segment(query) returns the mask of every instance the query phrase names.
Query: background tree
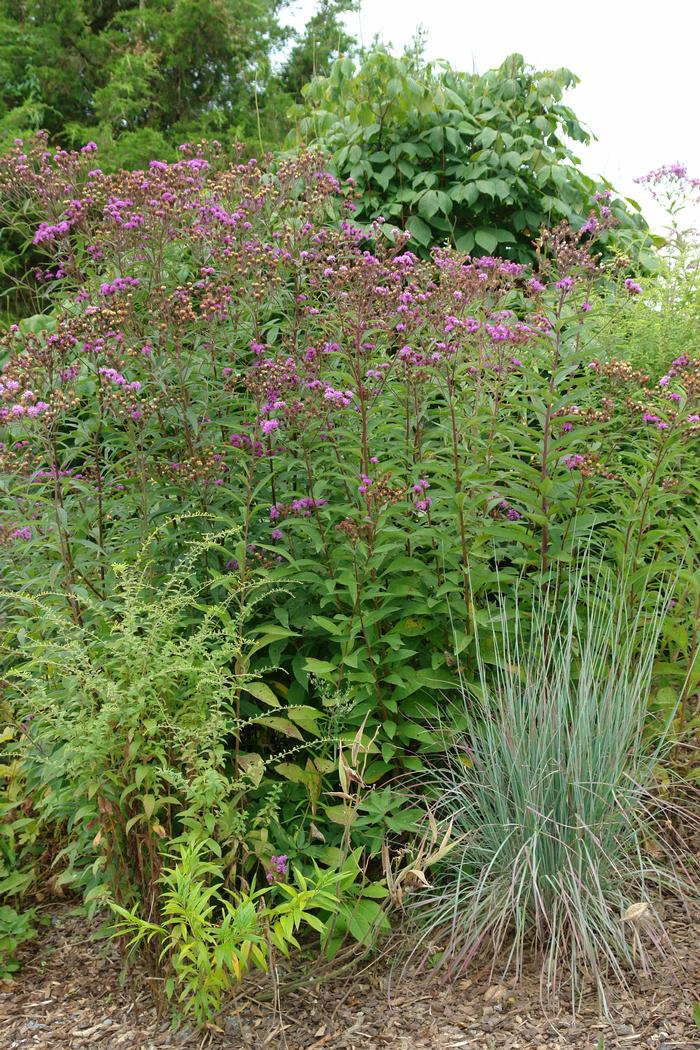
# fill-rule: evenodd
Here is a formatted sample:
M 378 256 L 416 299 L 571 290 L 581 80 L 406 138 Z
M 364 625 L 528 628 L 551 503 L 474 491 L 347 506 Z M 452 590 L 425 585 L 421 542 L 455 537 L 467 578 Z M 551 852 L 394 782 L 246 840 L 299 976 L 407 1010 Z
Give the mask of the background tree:
M 351 56 L 357 52 L 357 40 L 347 29 L 342 19 L 343 14 L 358 11 L 358 0 L 320 0 L 316 12 L 310 19 L 302 35 L 298 37 L 282 69 L 280 78 L 284 90 L 297 101 L 302 101 L 301 88 L 316 76 L 328 74 L 334 60 L 341 56 Z
M 99 126 L 105 139 L 147 128 L 172 141 L 190 132 L 199 135 L 228 128 L 242 137 L 260 132 L 260 105 L 255 102 L 273 76 L 272 57 L 288 40 L 291 31 L 279 21 L 286 0 L 88 0 L 0 0 L 0 125 L 7 131 L 44 126 L 53 137 L 67 144 L 93 137 L 92 130 Z

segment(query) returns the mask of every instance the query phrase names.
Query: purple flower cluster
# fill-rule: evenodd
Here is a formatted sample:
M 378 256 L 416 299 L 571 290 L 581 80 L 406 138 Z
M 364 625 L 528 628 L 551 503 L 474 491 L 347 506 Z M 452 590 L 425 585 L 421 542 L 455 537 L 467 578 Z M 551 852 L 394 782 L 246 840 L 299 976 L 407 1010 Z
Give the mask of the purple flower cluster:
M 688 178 L 687 166 L 679 162 L 663 165 L 634 180 L 637 183 L 643 185 L 656 184 L 668 180 L 688 180 L 691 185 L 695 188 L 700 187 L 700 179 L 696 178 Z
M 585 464 L 585 457 L 581 454 L 576 453 L 565 456 L 562 461 L 565 465 L 565 466 L 571 470 L 578 470 Z
M 284 880 L 288 874 L 288 855 L 281 854 L 271 856 L 270 861 L 270 865 L 266 873 L 266 881 L 270 884 Z
M 123 199 L 111 197 L 108 201 L 104 208 L 105 217 L 117 226 L 121 227 L 126 230 L 133 230 L 145 225 L 146 221 L 144 215 L 139 212 L 134 210 L 134 203 L 130 198 Z
M 55 223 L 42 222 L 37 229 L 33 238 L 33 244 L 38 245 L 53 241 L 60 237 L 66 236 L 71 230 L 73 224 L 68 218 Z
M 522 514 L 505 500 L 502 500 L 500 504 L 501 508 L 505 511 L 507 519 L 511 521 L 517 521 L 522 518 Z
M 141 389 L 141 382 L 137 380 L 130 382 L 119 372 L 115 369 L 110 367 L 103 366 L 98 369 L 100 375 L 102 375 L 108 380 L 116 385 L 125 387 L 125 388 L 136 392 Z
M 32 529 L 28 526 L 23 526 L 13 529 L 9 534 L 9 540 L 32 540 Z
M 103 297 L 108 297 L 117 293 L 125 291 L 130 288 L 137 288 L 140 284 L 140 279 L 127 276 L 120 276 L 109 282 L 104 282 L 100 284 L 99 292 Z
M 328 500 L 324 498 L 302 497 L 293 500 L 290 504 L 273 504 L 269 511 L 269 515 L 270 521 L 275 522 L 290 516 L 297 516 L 310 517 L 313 510 L 321 507 L 327 505 Z
M 423 477 L 418 480 L 413 486 L 413 491 L 416 495 L 415 506 L 417 510 L 424 513 L 427 512 L 432 505 L 433 501 L 426 493 L 430 485 L 427 479 Z
M 41 416 L 49 409 L 49 404 L 43 400 L 37 399 L 36 395 L 32 390 L 26 389 L 20 395 L 21 384 L 16 380 L 7 377 L 0 385 L 0 400 L 9 400 L 15 403 L 8 405 L 3 405 L 0 409 L 0 420 L 13 420 L 25 417 L 32 419 Z
M 354 394 L 352 390 L 347 390 L 343 391 L 336 389 L 331 384 L 326 384 L 324 390 L 324 400 L 346 408 L 353 403 Z

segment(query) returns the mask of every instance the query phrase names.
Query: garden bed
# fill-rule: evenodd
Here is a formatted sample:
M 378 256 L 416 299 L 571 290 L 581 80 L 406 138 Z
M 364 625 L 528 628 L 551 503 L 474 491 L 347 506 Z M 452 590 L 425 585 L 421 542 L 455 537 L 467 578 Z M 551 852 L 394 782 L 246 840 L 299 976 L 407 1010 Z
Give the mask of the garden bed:
M 121 987 L 119 958 L 114 947 L 91 937 L 97 925 L 88 923 L 68 905 L 58 903 L 46 912 L 50 924 L 25 948 L 23 970 L 15 981 L 0 985 L 0 1048 L 7 1050 L 29 1047 L 76 1048 L 98 1047 L 134 1050 L 207 1047 L 354 1050 L 385 1047 L 397 1050 L 444 1050 L 470 1047 L 499 1050 L 575 1049 L 580 1050 L 689 1050 L 700 1047 L 700 1034 L 694 1020 L 694 989 L 700 988 L 700 915 L 675 914 L 669 923 L 675 951 L 653 980 L 640 982 L 628 1000 L 612 1003 L 610 1021 L 600 1020 L 593 997 L 585 1000 L 575 1021 L 563 1007 L 560 1013 L 546 1012 L 541 1006 L 536 967 L 531 967 L 517 986 L 494 983 L 484 971 L 445 986 L 412 975 L 398 983 L 384 959 L 343 979 L 283 994 L 280 1008 L 256 999 L 254 989 L 240 997 L 235 1009 L 205 1032 L 171 1031 L 167 1021 L 158 1021 L 148 986 L 135 972 L 131 989 Z

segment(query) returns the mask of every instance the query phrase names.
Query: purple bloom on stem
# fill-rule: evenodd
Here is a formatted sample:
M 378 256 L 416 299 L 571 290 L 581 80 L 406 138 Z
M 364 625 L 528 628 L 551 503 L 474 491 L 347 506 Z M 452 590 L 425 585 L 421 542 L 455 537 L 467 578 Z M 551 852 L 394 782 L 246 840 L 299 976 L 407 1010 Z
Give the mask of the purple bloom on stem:
M 9 538 L 15 540 L 21 539 L 22 540 L 31 540 L 32 536 L 32 532 L 30 526 L 18 527 L 9 533 Z
M 642 294 L 642 288 L 639 283 L 631 278 L 627 278 L 624 282 L 625 289 L 632 295 Z
M 49 406 L 45 401 L 37 401 L 35 404 L 27 408 L 27 415 L 30 417 L 36 417 L 42 414 L 48 410 Z
M 266 874 L 266 879 L 269 885 L 287 877 L 288 855 L 273 855 L 270 859 L 270 867 Z
M 580 454 L 573 454 L 568 456 L 563 457 L 563 462 L 569 469 L 574 470 L 578 469 L 585 463 L 585 457 Z

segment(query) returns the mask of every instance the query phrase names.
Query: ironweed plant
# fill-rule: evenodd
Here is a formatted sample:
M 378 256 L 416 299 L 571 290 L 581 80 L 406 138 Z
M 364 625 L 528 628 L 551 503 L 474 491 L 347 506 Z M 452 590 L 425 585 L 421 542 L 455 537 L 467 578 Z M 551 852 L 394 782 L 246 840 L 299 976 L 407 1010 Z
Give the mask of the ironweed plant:
M 656 265 L 650 273 L 639 279 L 640 294 L 630 296 L 620 281 L 615 295 L 609 287 L 599 303 L 600 330 L 598 340 L 600 354 L 626 358 L 634 368 L 660 375 L 660 382 L 665 383 L 664 373 L 669 362 L 683 354 L 692 353 L 697 346 L 697 331 L 700 318 L 700 231 L 688 226 L 689 210 L 700 203 L 700 179 L 692 177 L 683 164 L 675 163 L 662 166 L 635 180 L 665 212 L 664 242 L 656 257 Z
M 589 219 L 578 231 L 564 224 L 540 236 L 535 267 L 436 247 L 427 261 L 412 253 L 408 234 L 352 224 L 353 186 L 338 183 L 313 152 L 273 164 L 236 161 L 216 146 L 183 146 L 177 163 L 152 162 L 146 171 L 102 174 L 91 142 L 79 152 L 50 151 L 41 139 L 19 144 L 0 163 L 0 194 L 9 215 L 27 215 L 26 234 L 48 261 L 32 278 L 37 314 L 6 330 L 0 341 L 0 399 L 3 571 L 18 590 L 59 588 L 77 629 L 84 625 L 84 597 L 107 601 L 110 564 L 134 551 L 156 522 L 174 513 L 214 513 L 240 524 L 240 537 L 229 557 L 211 552 L 207 570 L 235 577 L 243 603 L 262 575 L 288 582 L 264 613 L 277 635 L 249 667 L 291 709 L 324 711 L 324 689 L 353 696 L 348 736 L 364 725 L 375 752 L 366 780 L 372 784 L 395 766 L 419 769 L 441 693 L 460 693 L 453 640 L 466 674 L 475 673 L 475 629 L 494 594 L 497 568 L 502 589 L 523 572 L 532 587 L 566 575 L 581 536 L 595 532 L 613 566 L 632 565 L 627 577 L 631 600 L 641 579 L 673 569 L 679 576 L 654 685 L 654 703 L 674 704 L 698 645 L 689 626 L 698 602 L 697 524 L 700 364 L 689 350 L 667 363 L 667 385 L 617 359 L 595 359 L 591 305 L 601 272 L 594 239 L 614 221 L 604 194 L 592 201 Z M 315 773 L 292 761 L 284 770 L 291 784 L 314 791 Z M 182 534 L 197 535 L 196 518 L 183 523 Z M 627 296 L 639 286 L 621 270 Z

